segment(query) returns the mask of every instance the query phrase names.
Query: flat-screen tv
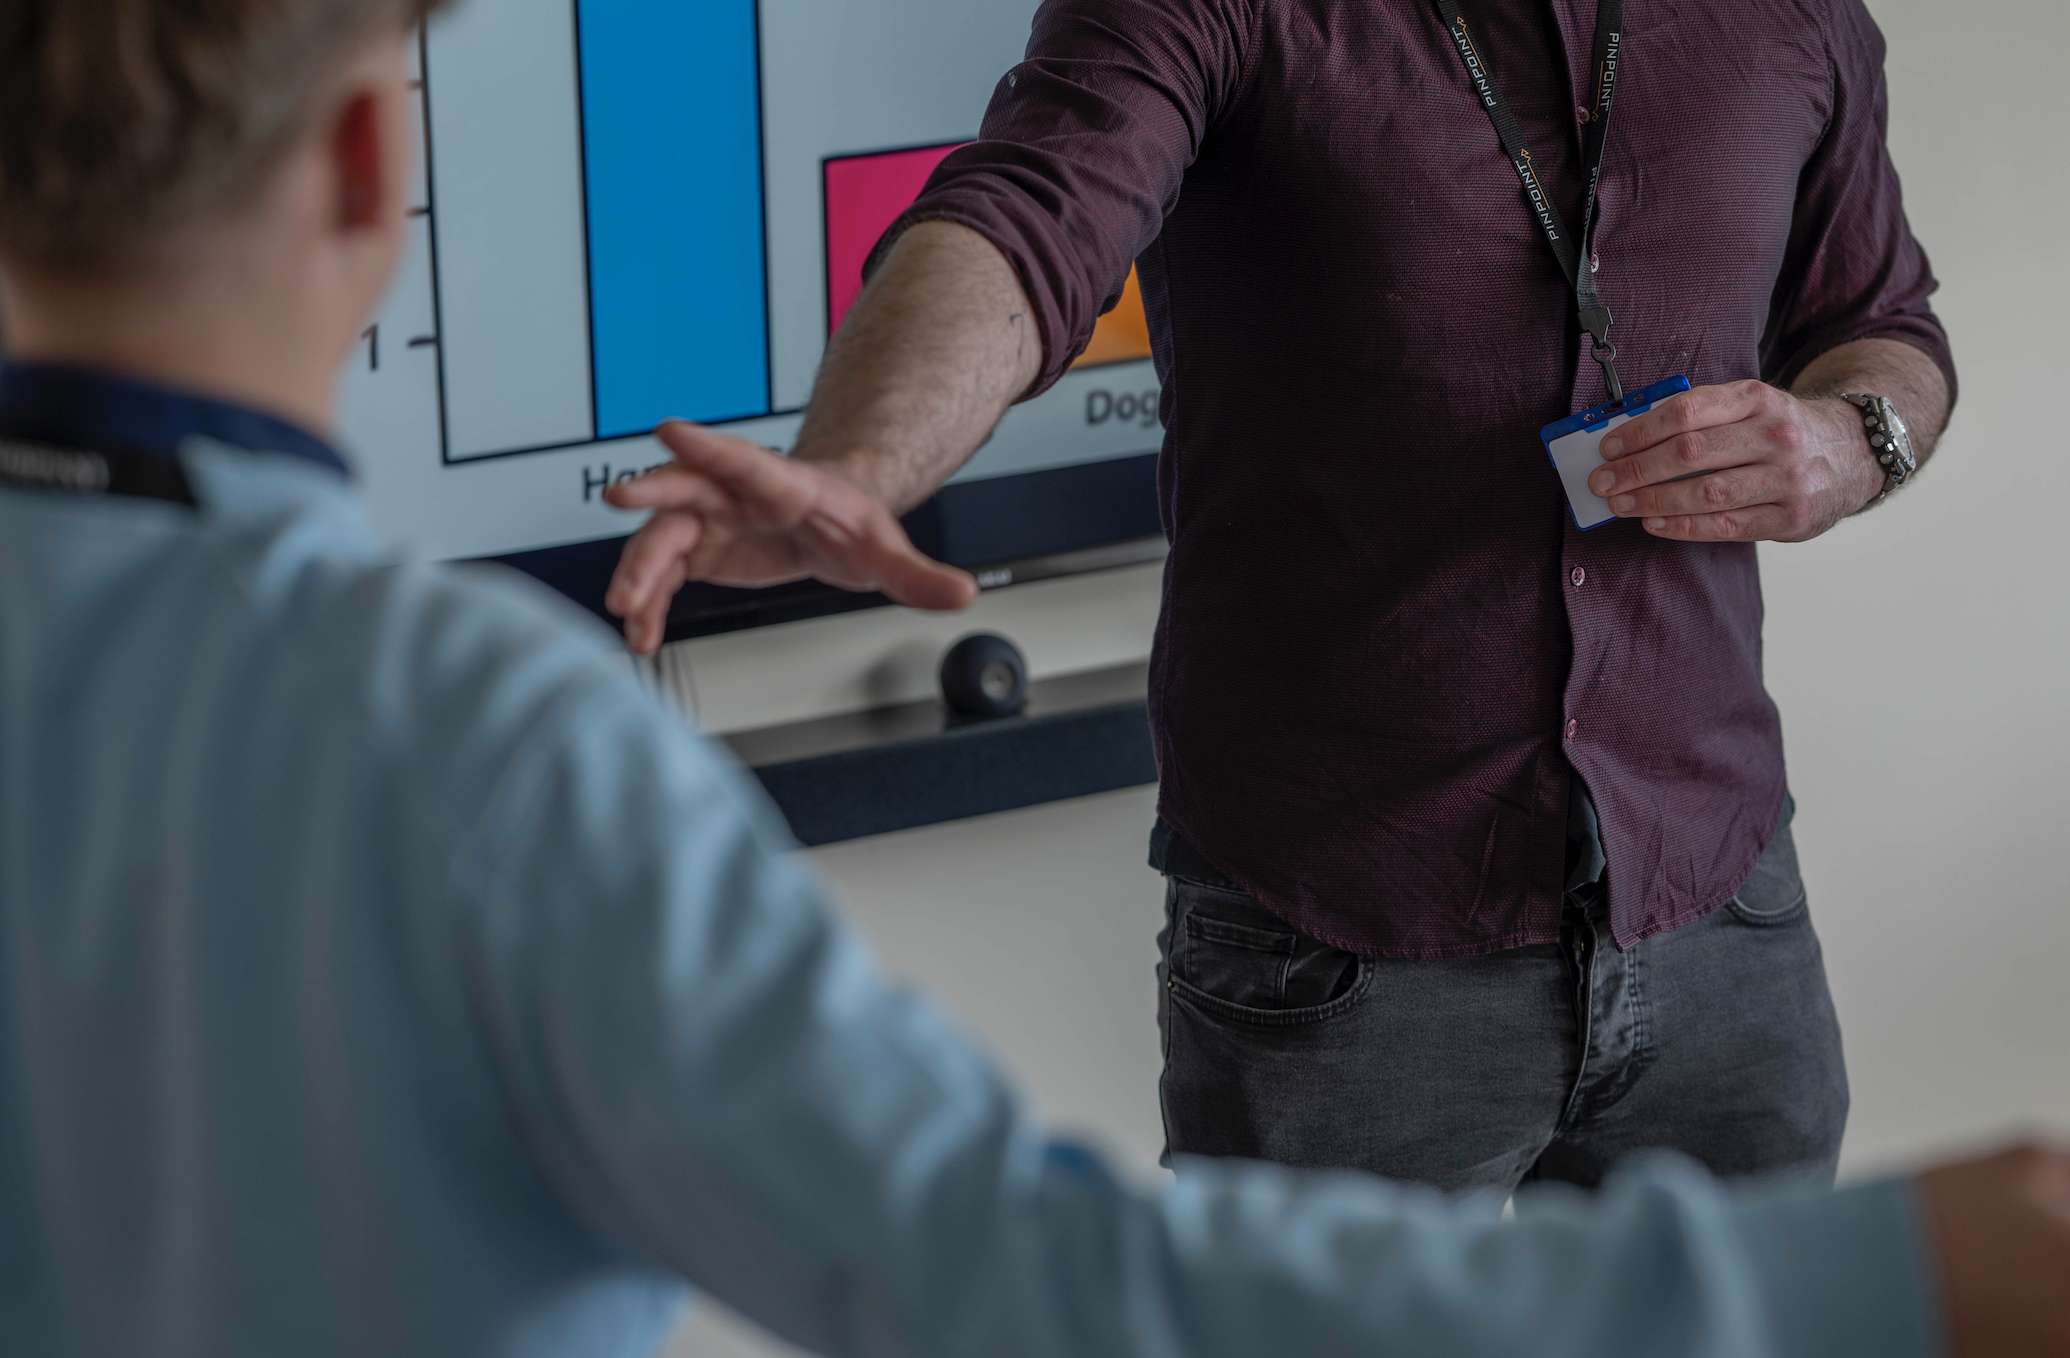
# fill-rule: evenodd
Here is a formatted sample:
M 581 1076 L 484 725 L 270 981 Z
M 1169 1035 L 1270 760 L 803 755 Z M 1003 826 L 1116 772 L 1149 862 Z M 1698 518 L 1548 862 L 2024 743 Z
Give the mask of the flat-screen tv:
M 651 430 L 672 417 L 693 420 L 781 450 L 795 439 L 828 340 L 857 299 L 867 254 L 947 154 L 973 135 L 996 82 L 1020 57 L 1037 0 L 472 0 L 427 26 L 417 50 L 424 156 L 412 254 L 397 288 L 366 335 L 348 384 L 344 422 L 378 528 L 398 544 L 439 558 L 506 561 L 597 611 L 624 536 L 636 526 L 601 503 L 604 486 L 665 460 Z M 922 551 L 976 571 L 989 585 L 1148 558 L 1159 546 L 1154 473 L 1159 396 L 1139 290 L 1132 283 L 1081 361 L 1056 389 L 1011 411 L 990 445 L 908 525 Z M 670 632 L 677 639 L 868 604 L 815 585 L 752 593 L 695 587 L 678 600 Z

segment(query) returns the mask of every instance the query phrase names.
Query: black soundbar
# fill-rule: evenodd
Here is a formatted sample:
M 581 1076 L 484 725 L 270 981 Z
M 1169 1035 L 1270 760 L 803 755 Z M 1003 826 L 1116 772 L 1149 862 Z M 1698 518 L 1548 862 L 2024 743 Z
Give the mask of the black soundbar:
M 1150 784 L 1158 777 L 1146 712 L 1147 666 L 1136 664 L 1035 681 L 1025 715 L 985 720 L 958 720 L 939 699 L 739 733 L 724 738 L 733 751 L 755 774 L 802 844 L 820 846 Z

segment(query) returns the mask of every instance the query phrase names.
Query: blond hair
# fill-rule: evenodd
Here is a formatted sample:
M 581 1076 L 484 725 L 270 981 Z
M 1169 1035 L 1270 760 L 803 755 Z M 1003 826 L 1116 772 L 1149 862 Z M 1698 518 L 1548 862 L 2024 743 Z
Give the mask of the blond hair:
M 442 6 L 445 0 L 0 0 L 0 256 L 37 268 L 99 268 L 140 252 L 155 235 L 184 227 L 252 192 L 308 123 L 334 65 L 387 28 L 401 35 Z

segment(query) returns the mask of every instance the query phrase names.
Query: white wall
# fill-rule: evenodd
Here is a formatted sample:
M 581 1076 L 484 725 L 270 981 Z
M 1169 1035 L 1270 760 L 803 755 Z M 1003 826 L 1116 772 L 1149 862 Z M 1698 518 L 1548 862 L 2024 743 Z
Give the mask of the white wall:
M 2021 1124 L 2070 1129 L 2070 581 L 2063 545 L 2070 506 L 2070 190 L 2055 138 L 2070 104 L 2044 58 L 2070 53 L 2070 9 L 2056 0 L 2008 0 L 1982 13 L 1939 0 L 1871 0 L 1891 43 L 1894 145 L 1916 227 L 1934 255 L 1966 385 L 1957 423 L 1930 474 L 1898 500 L 1816 544 L 1767 553 L 1769 678 L 1786 714 L 1803 852 L 1847 1034 L 1856 1100 L 1848 1158 L 1857 1170 Z M 1141 861 L 1153 800 L 1145 790 L 842 847 L 815 855 L 894 968 L 923 982 L 991 1043 L 1061 1121 L 1102 1134 L 1132 1165 L 1151 1166 L 1160 1143 L 1151 970 L 1160 891 Z M 1141 572 L 1104 586 L 1070 585 L 987 601 L 1000 627 L 1027 636 L 1038 671 L 1111 662 L 1124 636 L 1146 649 L 1152 578 Z M 780 641 L 793 703 L 803 663 L 823 698 L 862 687 L 921 692 L 943 623 L 887 624 L 843 622 L 823 652 L 801 631 Z M 768 1351 L 711 1317 L 698 1317 L 678 1340 L 678 1354 L 751 1355 Z M 737 703 L 755 642 L 735 641 L 686 658 L 711 662 L 712 694 Z M 758 720 L 749 703 L 728 724 Z
M 2070 632 L 2063 525 L 2070 512 L 2070 229 L 2070 182 L 2059 170 L 2058 128 L 2070 107 L 2061 84 L 2023 78 L 2070 51 L 2070 9 L 2055 0 L 1968 7 L 1927 0 L 1874 0 L 1891 45 L 1893 141 L 1913 220 L 1945 285 L 1937 305 L 1953 337 L 1965 385 L 1954 429 L 1926 477 L 1872 517 L 1810 545 L 1767 553 L 1770 680 L 1785 712 L 1805 850 L 1849 1042 L 1856 1097 L 1851 1152 L 1862 1163 L 1985 1132 L 2017 1117 L 2070 1125 Z

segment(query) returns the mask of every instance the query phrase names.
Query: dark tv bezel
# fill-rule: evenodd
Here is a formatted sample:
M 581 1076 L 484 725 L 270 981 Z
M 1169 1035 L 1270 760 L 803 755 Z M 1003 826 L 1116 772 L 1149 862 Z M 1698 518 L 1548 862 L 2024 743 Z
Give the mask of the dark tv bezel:
M 1157 454 L 1145 453 L 951 485 L 904 520 L 917 549 L 930 556 L 1008 585 L 1154 560 L 1165 549 L 1156 488 Z M 855 594 L 812 581 L 757 591 L 693 585 L 678 596 L 668 618 L 667 641 L 678 642 L 888 605 L 883 596 Z M 615 538 L 485 559 L 530 576 L 609 622 L 603 601 L 626 539 Z

